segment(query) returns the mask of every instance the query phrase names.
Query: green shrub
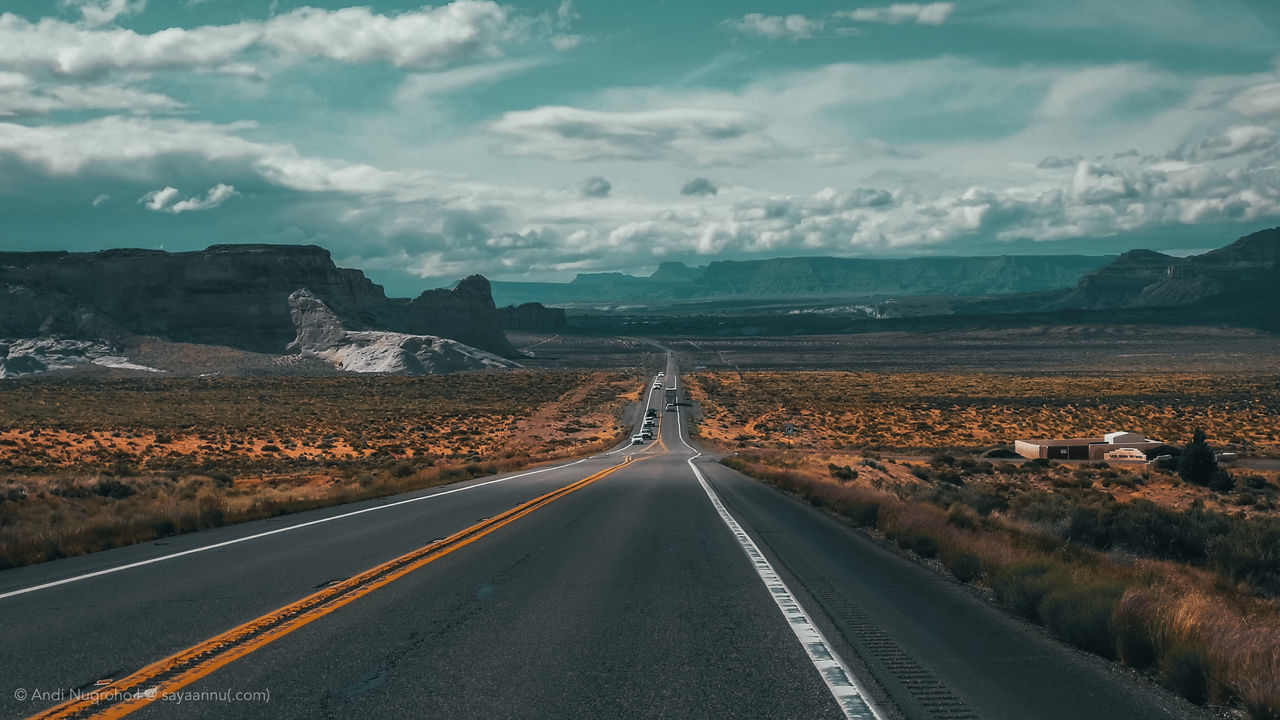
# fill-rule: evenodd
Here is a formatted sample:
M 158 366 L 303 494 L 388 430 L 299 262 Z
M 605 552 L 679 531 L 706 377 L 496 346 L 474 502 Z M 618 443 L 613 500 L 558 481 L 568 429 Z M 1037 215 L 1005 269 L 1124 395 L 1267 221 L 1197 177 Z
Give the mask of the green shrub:
M 854 524 L 865 527 L 873 527 L 877 524 L 881 507 L 881 503 L 873 501 L 850 501 L 841 509 L 841 513 L 850 519 Z
M 1253 518 L 1233 522 L 1228 531 L 1208 541 L 1207 554 L 1212 565 L 1235 580 L 1248 583 L 1267 594 L 1280 595 L 1280 522 L 1272 518 Z
M 1168 688 L 1195 704 L 1203 704 L 1208 699 L 1209 679 L 1209 659 L 1207 650 L 1201 642 L 1189 640 L 1182 640 L 1169 647 L 1160 659 L 1161 677 Z
M 850 482 L 858 478 L 858 472 L 849 466 L 839 466 L 833 463 L 829 463 L 828 470 L 832 476 L 841 482 Z
M 1205 432 L 1201 429 L 1195 429 L 1192 441 L 1188 444 L 1179 458 L 1177 469 L 1178 473 L 1185 482 L 1205 486 L 1209 485 L 1219 471 L 1215 453 L 1212 447 L 1207 444 Z
M 990 584 L 998 599 L 1008 604 L 1013 610 L 1030 619 L 1039 619 L 1038 612 L 1042 600 L 1054 587 L 1066 585 L 1070 581 L 1068 569 L 1061 564 L 1047 559 L 1029 559 L 1011 563 L 1000 568 L 990 575 Z
M 94 490 L 97 495 L 113 499 L 120 500 L 127 498 L 135 494 L 134 488 L 127 484 L 113 478 L 104 478 L 98 480 Z
M 1119 660 L 1127 666 L 1140 669 L 1150 667 L 1155 664 L 1157 656 L 1150 604 L 1150 591 L 1140 591 L 1122 597 L 1112 618 L 1112 627 L 1115 638 L 1115 646 Z
M 922 557 L 931 558 L 937 556 L 939 548 L 938 540 L 929 534 L 914 528 L 907 528 L 885 533 L 902 548 L 913 551 Z
M 1116 644 L 1111 620 L 1127 586 L 1118 582 L 1096 581 L 1051 588 L 1039 604 L 1038 613 L 1048 628 L 1060 639 L 1077 647 L 1110 659 L 1116 658 Z
M 982 578 L 984 571 L 982 560 L 978 555 L 970 551 L 946 547 L 941 551 L 940 558 L 946 568 L 961 582 L 970 583 L 978 581 Z

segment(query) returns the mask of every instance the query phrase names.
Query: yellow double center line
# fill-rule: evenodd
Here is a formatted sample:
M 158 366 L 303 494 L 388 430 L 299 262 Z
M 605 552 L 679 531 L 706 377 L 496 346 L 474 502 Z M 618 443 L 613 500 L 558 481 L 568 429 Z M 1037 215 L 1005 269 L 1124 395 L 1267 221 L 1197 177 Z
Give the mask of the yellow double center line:
M 89 718 L 97 720 L 123 717 L 194 682 L 272 642 L 497 530 L 638 460 L 630 456 L 623 462 L 522 504 L 452 535 L 401 556 L 228 631 L 141 669 L 117 682 L 87 690 L 80 696 L 34 716 L 30 720 Z

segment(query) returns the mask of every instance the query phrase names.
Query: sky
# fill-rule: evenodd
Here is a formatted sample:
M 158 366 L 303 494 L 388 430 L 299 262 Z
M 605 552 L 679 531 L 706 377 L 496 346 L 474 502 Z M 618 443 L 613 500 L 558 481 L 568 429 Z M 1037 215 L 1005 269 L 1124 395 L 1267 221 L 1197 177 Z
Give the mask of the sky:
M 912 4 L 634 0 L 421 3 L 375 0 L 356 5 L 340 0 L 3 0 L 0 4 L 0 250 L 84 250 L 118 247 L 193 250 L 219 243 L 300 243 L 326 246 L 340 265 L 361 268 L 394 295 L 411 295 L 476 272 L 499 280 L 567 280 L 582 272 L 651 273 L 659 263 L 811 255 L 851 257 L 1062 253 L 1113 254 L 1139 246 L 1183 255 L 1217 247 L 1253 230 L 1280 225 L 1280 4 L 1270 0 L 970 0 Z

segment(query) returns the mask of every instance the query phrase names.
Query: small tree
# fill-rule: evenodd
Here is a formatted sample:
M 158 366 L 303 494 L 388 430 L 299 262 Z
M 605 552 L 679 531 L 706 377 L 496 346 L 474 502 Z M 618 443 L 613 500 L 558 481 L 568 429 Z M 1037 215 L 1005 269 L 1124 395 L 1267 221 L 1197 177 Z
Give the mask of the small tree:
M 1177 469 L 1180 476 L 1186 482 L 1203 486 L 1208 486 L 1218 472 L 1218 466 L 1215 454 L 1212 448 L 1207 444 L 1205 432 L 1201 429 L 1196 429 L 1192 440 L 1183 451 L 1179 459 Z

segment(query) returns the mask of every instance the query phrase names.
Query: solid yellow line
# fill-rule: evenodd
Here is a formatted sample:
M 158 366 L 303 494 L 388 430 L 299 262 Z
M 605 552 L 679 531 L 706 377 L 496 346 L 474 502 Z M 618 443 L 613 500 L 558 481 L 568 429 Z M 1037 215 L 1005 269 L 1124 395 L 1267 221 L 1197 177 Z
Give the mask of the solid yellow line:
M 327 588 L 143 668 L 111 685 L 94 689 L 83 698 L 71 700 L 33 716 L 28 720 L 53 720 L 91 711 L 98 698 L 114 691 L 131 693 L 127 699 L 84 717 L 102 720 L 123 717 L 310 623 L 453 552 L 550 503 L 582 488 L 630 464 L 632 459 L 623 462 L 522 504 L 452 535 L 389 561 L 336 585 Z M 202 655 L 218 654 L 152 686 L 146 684 Z M 295 612 L 300 614 L 251 639 L 241 640 L 261 626 L 274 624 L 281 617 Z M 308 610 L 308 606 L 338 595 L 344 595 L 329 603 Z M 385 571 L 415 556 L 420 557 L 389 572 Z M 385 572 L 381 578 L 370 579 Z

